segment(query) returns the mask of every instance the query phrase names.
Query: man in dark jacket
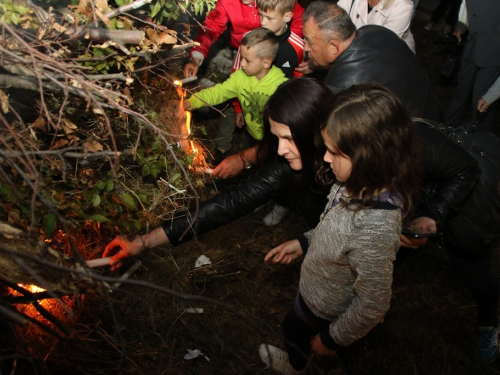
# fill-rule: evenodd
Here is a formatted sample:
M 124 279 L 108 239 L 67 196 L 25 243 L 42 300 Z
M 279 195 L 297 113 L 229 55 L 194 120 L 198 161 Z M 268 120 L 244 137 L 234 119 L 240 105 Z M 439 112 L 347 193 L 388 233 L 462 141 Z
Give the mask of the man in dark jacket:
M 361 83 L 374 82 L 382 84 L 394 92 L 407 107 L 411 116 L 424 118 L 441 122 L 443 116 L 441 104 L 433 92 L 428 78 L 415 55 L 401 39 L 393 32 L 385 27 L 374 25 L 369 25 L 356 29 L 349 16 L 343 9 L 334 4 L 320 1 L 315 1 L 309 6 L 304 14 L 304 36 L 306 40 L 305 49 L 313 66 L 326 67 L 331 66 L 324 82 L 335 93 L 352 85 Z

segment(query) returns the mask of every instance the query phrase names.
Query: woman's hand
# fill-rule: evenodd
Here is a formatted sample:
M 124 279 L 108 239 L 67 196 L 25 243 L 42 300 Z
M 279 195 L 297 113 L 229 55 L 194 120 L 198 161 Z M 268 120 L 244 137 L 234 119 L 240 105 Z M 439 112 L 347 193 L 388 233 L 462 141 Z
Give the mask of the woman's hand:
M 288 241 L 273 249 L 267 254 L 264 260 L 266 262 L 272 259 L 274 263 L 287 264 L 291 263 L 294 260 L 300 257 L 303 253 L 299 240 L 291 240 L 293 241 Z
M 144 242 L 141 236 L 123 236 L 119 235 L 108 244 L 104 250 L 103 257 L 107 257 L 112 256 L 112 259 L 110 260 L 111 270 L 119 269 L 122 265 L 122 260 L 128 257 L 133 256 L 137 256 L 143 252 L 145 248 Z
M 326 356 L 334 356 L 336 353 L 336 351 L 328 348 L 324 346 L 322 342 L 319 334 L 313 338 L 313 339 L 311 343 L 311 351 L 319 355 Z
M 437 233 L 437 227 L 436 222 L 432 219 L 428 217 L 420 217 L 413 220 L 408 224 L 407 228 L 413 230 L 425 233 Z M 401 246 L 417 249 L 419 247 L 426 244 L 428 237 L 418 238 L 411 238 L 401 234 L 400 240 L 401 242 Z

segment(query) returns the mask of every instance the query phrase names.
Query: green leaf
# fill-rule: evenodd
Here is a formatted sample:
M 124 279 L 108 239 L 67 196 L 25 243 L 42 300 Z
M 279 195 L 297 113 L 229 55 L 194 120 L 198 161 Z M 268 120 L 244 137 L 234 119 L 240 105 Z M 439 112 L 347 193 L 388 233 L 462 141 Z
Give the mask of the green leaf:
M 181 174 L 179 173 L 175 173 L 173 177 L 170 179 L 170 183 L 172 183 L 179 179 L 180 177 L 181 179 Z
M 93 197 L 91 202 L 93 207 L 98 207 L 101 203 L 101 199 L 99 195 L 95 194 Z
M 53 236 L 55 232 L 56 224 L 56 219 L 54 214 L 50 213 L 47 214 L 43 216 L 43 229 L 45 234 L 47 238 L 51 239 Z
M 106 182 L 102 180 L 98 182 L 95 186 L 97 189 L 101 191 L 105 189 L 106 185 Z
M 150 16 L 153 18 L 156 16 L 161 9 L 161 5 L 160 1 L 157 1 L 152 8 Z
M 12 189 L 9 187 L 0 183 L 0 195 L 2 198 L 3 196 L 5 200 L 10 201 L 10 200 L 12 197 Z
M 127 193 L 123 193 L 119 195 L 119 197 L 125 205 L 128 208 L 132 210 L 137 210 L 137 206 L 133 196 Z
M 110 180 L 108 180 L 107 183 L 107 192 L 111 192 L 114 188 L 114 181 Z
M 88 220 L 93 220 L 101 223 L 102 222 L 109 222 L 109 219 L 102 215 L 98 214 L 94 215 L 92 215 L 88 217 Z

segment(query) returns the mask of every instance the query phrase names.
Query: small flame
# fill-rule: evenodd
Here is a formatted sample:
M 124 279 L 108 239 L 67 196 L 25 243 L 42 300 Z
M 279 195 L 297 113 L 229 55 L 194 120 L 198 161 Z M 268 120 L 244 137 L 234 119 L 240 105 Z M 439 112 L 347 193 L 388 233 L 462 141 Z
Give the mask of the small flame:
M 38 293 L 45 292 L 46 290 L 42 288 L 35 285 L 30 285 L 20 284 L 16 284 L 20 287 L 31 293 Z

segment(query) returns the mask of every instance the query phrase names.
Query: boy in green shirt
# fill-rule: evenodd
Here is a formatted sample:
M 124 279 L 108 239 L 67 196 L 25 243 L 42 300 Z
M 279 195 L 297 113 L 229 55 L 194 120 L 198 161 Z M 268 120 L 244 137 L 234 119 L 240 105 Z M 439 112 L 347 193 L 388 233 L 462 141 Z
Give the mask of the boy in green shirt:
M 263 124 L 262 113 L 264 106 L 269 98 L 280 85 L 287 80 L 283 72 L 272 64 L 278 54 L 279 46 L 278 38 L 271 30 L 261 27 L 248 32 L 243 38 L 241 44 L 241 69 L 233 72 L 225 82 L 197 92 L 184 102 L 184 110 L 191 110 L 205 106 L 212 106 L 237 97 L 241 104 L 243 116 L 246 123 L 246 129 L 250 136 L 250 143 L 253 147 L 263 136 Z M 255 151 L 253 148 L 244 151 L 240 158 L 244 166 L 248 161 L 255 161 Z M 218 175 L 225 179 L 227 176 Z

